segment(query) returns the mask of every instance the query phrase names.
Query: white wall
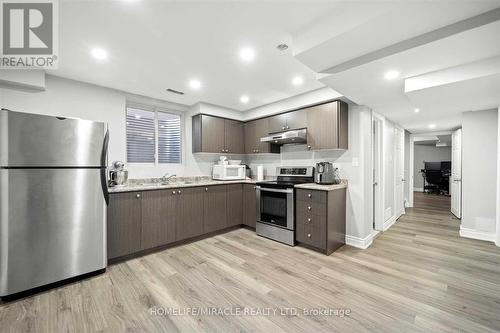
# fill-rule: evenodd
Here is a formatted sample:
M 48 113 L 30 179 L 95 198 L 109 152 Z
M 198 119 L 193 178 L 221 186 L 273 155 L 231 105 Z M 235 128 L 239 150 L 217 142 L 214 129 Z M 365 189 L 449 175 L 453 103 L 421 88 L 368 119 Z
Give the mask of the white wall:
M 322 161 L 332 162 L 335 166 L 339 168 L 341 177 L 348 180 L 349 184 L 347 194 L 347 235 L 362 239 L 370 235 L 372 231 L 372 211 L 371 204 L 372 200 L 371 171 L 371 110 L 365 107 L 349 105 L 349 147 L 348 151 L 334 150 L 308 151 L 305 145 L 291 145 L 283 146 L 280 154 L 248 155 L 246 159 L 253 171 L 259 165 L 264 165 L 265 175 L 276 176 L 276 167 L 284 165 L 293 166 L 310 166 Z
M 500 105 L 497 111 L 497 113 L 498 122 L 497 123 L 497 192 L 496 213 L 496 217 L 497 221 L 496 230 L 497 236 L 495 241 L 496 245 L 500 247 Z
M 463 205 L 462 222 L 461 227 L 479 235 L 484 238 L 489 237 L 492 242 L 495 238 L 497 195 L 497 162 L 498 142 L 497 138 L 498 132 L 498 109 L 485 111 L 469 112 L 463 113 L 462 130 L 463 134 L 462 141 L 462 190 L 463 196 L 462 201 Z
M 404 186 L 404 197 L 405 203 L 409 203 L 410 198 L 409 197 L 410 175 L 411 174 L 410 170 L 412 167 L 410 164 L 410 135 L 411 135 L 409 131 L 405 130 L 404 133 L 405 139 L 404 150 L 405 152 L 404 157 L 405 155 L 404 162 L 404 177 L 405 181 Z
M 432 162 L 451 161 L 451 147 L 437 147 L 434 145 L 423 145 L 415 144 L 414 147 L 414 190 L 423 191 L 423 178 L 420 171 L 422 169 L 424 169 L 424 162 Z

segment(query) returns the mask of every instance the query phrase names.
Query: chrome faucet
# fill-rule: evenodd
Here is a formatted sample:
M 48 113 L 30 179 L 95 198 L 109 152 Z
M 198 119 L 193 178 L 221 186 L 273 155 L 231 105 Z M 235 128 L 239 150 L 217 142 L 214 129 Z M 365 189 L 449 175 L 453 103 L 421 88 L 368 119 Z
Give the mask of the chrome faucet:
M 168 182 L 171 178 L 176 177 L 176 174 L 174 174 L 166 173 L 162 178 L 162 182 Z

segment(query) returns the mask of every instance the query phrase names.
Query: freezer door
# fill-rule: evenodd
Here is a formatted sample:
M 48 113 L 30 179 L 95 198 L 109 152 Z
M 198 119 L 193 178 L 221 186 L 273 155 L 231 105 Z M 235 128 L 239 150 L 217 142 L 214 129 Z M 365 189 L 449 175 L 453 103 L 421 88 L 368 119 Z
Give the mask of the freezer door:
M 69 167 L 78 167 L 101 166 L 103 151 L 103 146 L 106 129 L 106 123 L 41 115 L 0 110 L 0 166 L 7 167 L 52 167 L 56 166 Z
M 106 209 L 100 179 L 100 169 L 0 169 L 0 296 L 4 296 L 65 279 L 105 268 L 107 263 L 106 246 Z

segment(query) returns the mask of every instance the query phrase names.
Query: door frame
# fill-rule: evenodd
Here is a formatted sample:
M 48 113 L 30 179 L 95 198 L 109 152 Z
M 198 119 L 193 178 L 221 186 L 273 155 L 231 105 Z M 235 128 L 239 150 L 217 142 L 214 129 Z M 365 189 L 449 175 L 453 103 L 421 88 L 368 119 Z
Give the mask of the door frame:
M 373 209 L 374 214 L 373 217 L 375 224 L 375 230 L 383 231 L 384 221 L 384 200 L 385 196 L 384 185 L 384 162 L 383 164 L 384 148 L 383 139 L 384 123 L 385 119 L 380 115 L 374 112 L 372 114 L 372 133 L 376 127 L 376 137 L 372 135 L 372 153 L 376 143 L 377 145 L 377 156 L 372 156 L 372 187 L 375 182 L 379 183 L 374 190 Z
M 409 155 L 410 153 L 409 170 L 409 185 L 408 189 L 409 193 L 408 192 L 409 203 L 408 207 L 414 207 L 414 193 L 413 189 L 414 185 L 414 145 L 415 141 L 419 141 L 422 138 L 431 137 L 439 135 L 452 135 L 454 131 L 442 131 L 440 132 L 430 132 L 415 134 L 410 134 L 410 150 Z
M 404 134 L 404 128 L 396 124 L 394 128 L 394 134 L 393 155 L 393 172 L 394 170 L 393 178 L 394 196 L 393 200 L 394 214 L 396 220 L 404 214 L 405 214 L 405 208 L 404 200 L 405 196 L 404 189 L 404 182 L 402 182 L 402 197 L 403 203 L 400 211 L 396 211 L 398 199 L 398 194 L 396 190 L 397 188 L 398 177 L 403 177 L 404 180 L 404 162 L 405 158 L 404 157 L 405 153 Z M 402 147 L 402 158 L 400 162 L 401 164 L 401 170 L 403 173 L 403 175 L 399 174 L 399 175 L 396 174 L 397 170 L 398 160 L 401 156 L 396 155 L 397 150 L 397 146 L 399 143 L 400 138 L 396 135 L 397 131 L 401 131 L 403 142 Z

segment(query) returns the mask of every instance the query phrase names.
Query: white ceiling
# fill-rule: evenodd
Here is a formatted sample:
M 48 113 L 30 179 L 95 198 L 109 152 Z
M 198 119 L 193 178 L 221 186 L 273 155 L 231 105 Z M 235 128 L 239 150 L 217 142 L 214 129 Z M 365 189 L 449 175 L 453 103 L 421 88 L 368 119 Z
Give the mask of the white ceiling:
M 275 47 L 282 42 L 291 43 L 291 34 L 321 15 L 334 9 L 337 3 L 326 1 L 311 3 L 304 1 L 285 2 L 281 1 L 272 2 L 186 1 L 124 0 L 75 1 L 62 0 L 60 4 L 60 67 L 48 73 L 60 76 L 114 88 L 134 93 L 190 105 L 201 101 L 239 110 L 246 110 L 323 87 L 323 83 L 317 81 L 315 73 L 292 56 L 291 49 L 281 53 Z M 257 55 L 253 63 L 243 63 L 239 57 L 241 47 L 253 47 Z M 109 60 L 101 62 L 97 61 L 88 54 L 93 47 L 101 47 L 109 52 Z M 202 88 L 198 91 L 190 90 L 188 81 L 195 78 L 202 82 Z M 291 84 L 292 78 L 297 75 L 304 76 L 304 85 L 297 87 Z M 251 98 L 248 104 L 243 104 L 238 100 L 243 93 Z M 184 96 L 167 93 L 166 88 L 184 91 Z
M 492 60 L 500 55 L 500 11 L 490 12 L 500 6 L 500 0 L 426 1 L 267 1 L 192 1 L 118 0 L 80 1 L 60 0 L 60 68 L 49 73 L 56 75 L 189 105 L 204 102 L 244 111 L 327 86 L 357 103 L 366 105 L 415 133 L 428 132 L 430 123 L 437 125 L 434 130 L 448 130 L 461 125 L 461 112 L 496 107 L 500 104 L 500 74 Z M 242 47 L 253 47 L 257 53 L 253 63 L 243 63 L 237 54 Z M 100 63 L 88 54 L 94 46 L 108 50 L 109 59 Z M 387 70 L 398 70 L 402 75 L 397 79 L 389 82 L 382 77 Z M 187 86 L 190 79 L 202 80 L 202 89 L 194 91 Z M 405 78 L 408 83 L 433 82 L 405 92 Z M 304 76 L 304 84 L 298 87 L 291 85 L 291 79 L 297 75 Z M 275 49 L 281 42 L 291 45 L 285 53 Z M 184 96 L 167 93 L 166 88 L 184 91 Z M 249 104 L 239 102 L 240 95 L 249 95 Z M 412 111 L 417 107 L 421 109 L 418 114 Z
M 353 28 L 340 32 L 334 29 L 330 39 L 323 36 L 325 40 L 299 53 L 297 57 L 313 68 L 334 74 L 322 76 L 321 81 L 357 103 L 367 105 L 414 133 L 429 132 L 431 124 L 437 125 L 431 130 L 448 130 L 461 126 L 461 112 L 493 108 L 500 106 L 500 79 L 497 62 L 490 61 L 500 55 L 500 12 L 494 13 L 485 18 L 490 20 L 488 24 L 477 24 L 480 20 L 471 19 L 463 23 L 456 23 L 500 6 L 500 1 L 464 1 L 460 2 L 422 2 L 379 12 L 376 16 L 363 15 L 363 21 Z M 405 79 L 419 76 L 432 72 L 432 82 L 428 82 L 427 86 L 405 93 Z M 384 74 L 390 70 L 400 71 L 400 78 L 390 81 L 384 79 Z M 342 45 L 340 52 L 333 49 L 334 44 Z M 387 34 L 392 29 L 398 32 Z M 413 111 L 419 107 L 419 114 Z M 359 47 L 353 40 L 364 46 Z

